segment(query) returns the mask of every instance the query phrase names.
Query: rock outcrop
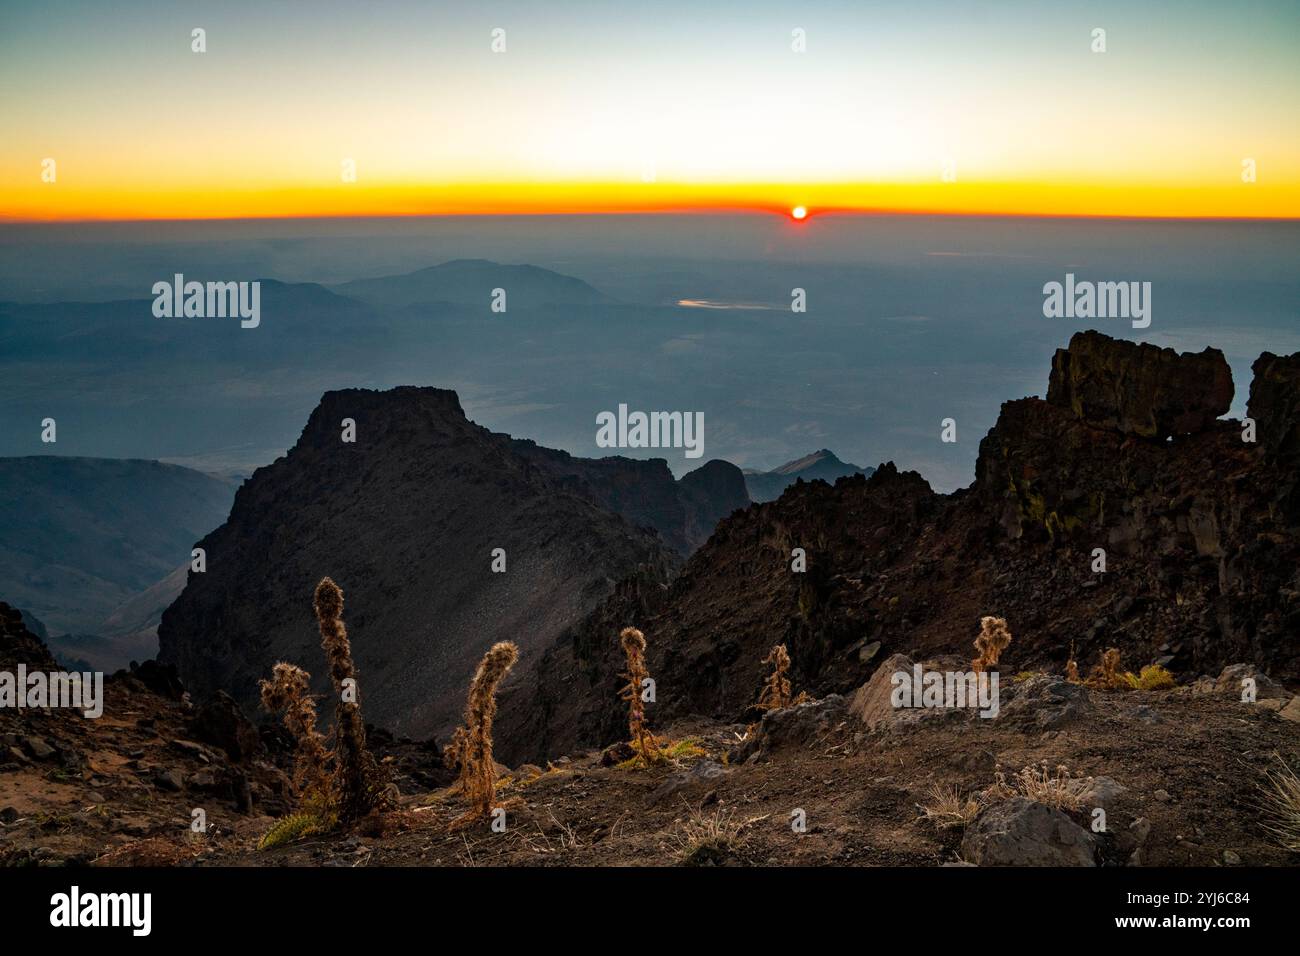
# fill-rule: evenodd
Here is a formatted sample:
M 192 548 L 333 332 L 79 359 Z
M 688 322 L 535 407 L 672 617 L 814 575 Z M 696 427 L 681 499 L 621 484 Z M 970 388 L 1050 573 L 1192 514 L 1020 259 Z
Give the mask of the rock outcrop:
M 1075 418 L 1125 434 L 1155 439 L 1203 431 L 1228 410 L 1234 393 L 1231 373 L 1222 351 L 1210 347 L 1197 354 L 1179 353 L 1172 349 L 1117 340 L 1094 331 L 1075 333 L 1066 349 L 1055 352 L 1047 397 L 1048 403 L 1069 410 Z
M 1257 423 L 1257 439 L 1270 455 L 1292 462 L 1300 455 L 1300 353 L 1282 358 L 1266 351 L 1252 365 L 1253 376 L 1246 413 Z
M 765 675 L 761 660 L 775 643 L 787 644 L 795 692 L 853 695 L 891 654 L 923 661 L 943 654 L 970 654 L 982 614 L 1005 616 L 1015 637 L 1003 660 L 1006 671 L 1062 670 L 1071 648 L 1085 671 L 1110 647 L 1119 647 L 1127 670 L 1158 661 L 1183 676 L 1218 672 L 1229 663 L 1249 661 L 1284 681 L 1300 679 L 1300 535 L 1295 514 L 1275 504 L 1294 472 L 1264 446 L 1243 441 L 1241 423 L 1213 419 L 1228 406 L 1216 355 L 1170 356 L 1092 333 L 1072 343 L 1067 374 L 1058 368 L 1053 379 L 1082 397 L 1094 394 L 1093 383 L 1110 382 L 1109 398 L 1081 401 L 1080 409 L 1031 397 L 1009 402 L 980 446 L 975 485 L 949 496 L 935 494 L 920 476 L 886 463 L 869 479 L 858 476 L 794 485 L 778 500 L 731 514 L 672 580 L 643 576 L 622 586 L 588 618 L 570 627 L 539 664 L 540 686 L 532 707 L 502 707 L 500 742 L 531 760 L 617 739 L 626 730 L 617 691 L 622 663 L 615 639 L 619 629 L 632 624 L 644 630 L 658 697 L 649 714 L 653 724 L 696 713 L 736 720 L 754 703 Z M 1087 703 L 1032 684 L 1010 718 L 1053 726 L 1088 717 Z M 1275 375 L 1262 402 L 1270 409 L 1291 407 L 1286 376 Z M 1149 419 L 1157 435 L 1176 427 L 1178 438 L 1159 442 L 1120 429 Z M 806 551 L 807 570 L 793 571 L 793 551 Z M 1106 572 L 1094 571 L 1098 547 L 1105 552 Z M 1152 401 L 1159 412 L 1141 413 L 1138 401 Z M 1186 388 L 1190 368 L 1203 378 Z
M 428 388 L 399 388 L 388 391 L 349 390 L 326 393 L 289 455 L 258 471 L 240 488 L 227 522 L 198 543 L 206 551 L 206 572 L 190 574 L 184 591 L 164 615 L 160 629 L 160 660 L 175 665 L 185 684 L 200 698 L 224 689 L 250 714 L 257 710 L 257 683 L 281 659 L 312 672 L 317 690 L 326 691 L 328 680 L 312 613 L 311 595 L 319 579 L 328 575 L 341 584 L 368 720 L 412 736 L 447 733 L 459 717 L 469 679 L 484 650 L 497 640 L 512 639 L 521 649 L 524 664 L 512 680 L 529 687 L 526 670 L 567 626 L 580 619 L 610 594 L 615 582 L 641 569 L 664 580 L 720 514 L 745 504 L 742 475 L 726 462 L 704 465 L 704 475 L 675 481 L 663 460 L 580 459 L 485 430 L 466 419 L 454 392 Z M 342 440 L 346 418 L 355 423 L 355 442 Z M 505 572 L 493 571 L 495 549 L 504 551 Z

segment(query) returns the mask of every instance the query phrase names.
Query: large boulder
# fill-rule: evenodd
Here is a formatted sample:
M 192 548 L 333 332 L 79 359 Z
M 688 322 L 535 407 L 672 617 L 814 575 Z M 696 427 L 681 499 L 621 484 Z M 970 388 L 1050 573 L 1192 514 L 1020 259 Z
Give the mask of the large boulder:
M 1227 694 L 1240 698 L 1244 696 L 1247 689 L 1246 679 L 1254 681 L 1255 700 L 1276 699 L 1286 700 L 1291 696 L 1284 687 L 1275 681 L 1253 664 L 1239 663 L 1225 667 L 1216 680 L 1213 689 L 1215 693 Z
M 973 707 L 923 707 L 919 705 L 906 707 L 895 707 L 893 697 L 895 685 L 894 674 L 905 674 L 910 681 L 917 663 L 905 654 L 895 653 L 882 663 L 867 682 L 858 688 L 849 704 L 849 713 L 858 718 L 866 732 L 881 733 L 902 732 L 916 728 L 924 721 L 937 718 L 958 718 L 979 712 Z M 921 662 L 922 672 L 969 671 L 969 662 L 955 658 Z
M 1246 413 L 1256 422 L 1258 442 L 1272 454 L 1280 458 L 1291 459 L 1300 454 L 1300 352 L 1287 356 L 1278 356 L 1265 351 L 1252 365 L 1253 376 Z
M 1020 797 L 991 805 L 966 830 L 961 846 L 963 859 L 981 866 L 1096 866 L 1096 841 L 1092 834 L 1058 809 Z
M 1172 349 L 1114 339 L 1094 331 L 1075 333 L 1066 350 L 1057 350 L 1053 359 L 1047 401 L 1098 427 L 1152 439 L 1203 431 L 1228 410 L 1234 393 L 1231 372 L 1222 351 L 1210 347 L 1199 353 L 1179 353 Z

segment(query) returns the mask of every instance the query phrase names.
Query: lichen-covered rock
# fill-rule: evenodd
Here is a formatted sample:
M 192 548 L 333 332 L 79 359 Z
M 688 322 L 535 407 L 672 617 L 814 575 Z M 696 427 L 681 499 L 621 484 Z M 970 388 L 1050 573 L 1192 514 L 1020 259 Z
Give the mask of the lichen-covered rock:
M 1137 436 L 1156 439 L 1203 431 L 1228 410 L 1234 393 L 1231 371 L 1222 352 L 1210 347 L 1199 353 L 1179 353 L 1172 349 L 1114 339 L 1094 331 L 1075 333 L 1066 350 L 1057 350 L 1053 359 L 1047 402 L 1071 410 L 1075 417 L 1094 425 Z

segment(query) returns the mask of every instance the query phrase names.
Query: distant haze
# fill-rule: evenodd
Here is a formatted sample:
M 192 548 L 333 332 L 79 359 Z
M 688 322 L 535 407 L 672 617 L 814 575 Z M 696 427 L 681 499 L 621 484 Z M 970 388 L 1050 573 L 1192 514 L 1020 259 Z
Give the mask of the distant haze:
M 626 401 L 632 408 L 704 412 L 705 456 L 764 471 L 821 448 L 866 467 L 891 459 L 947 490 L 969 483 L 978 444 L 1004 400 L 1044 392 L 1050 354 L 1081 327 L 1194 351 L 1211 344 L 1226 351 L 1237 383 L 1235 415 L 1244 409 L 1250 362 L 1262 351 L 1300 351 L 1300 225 L 1294 222 L 1174 222 L 816 214 L 801 225 L 779 216 L 577 216 L 0 226 L 0 313 L 0 455 L 63 454 L 170 459 L 210 471 L 244 473 L 289 448 L 323 391 L 351 386 L 432 385 L 456 389 L 469 416 L 487 427 L 595 458 L 595 415 Z M 178 272 L 196 280 L 272 280 L 321 286 L 265 284 L 262 327 L 245 331 L 220 319 L 164 320 L 149 312 L 150 287 Z M 1151 281 L 1153 324 L 1139 333 L 1124 319 L 1046 319 L 1041 287 L 1069 273 L 1097 281 Z M 408 275 L 451 260 L 490 260 L 468 271 Z M 627 450 L 634 457 L 664 457 L 678 475 L 690 465 L 677 451 Z M 41 444 L 39 422 L 49 415 L 60 421 L 57 446 Z M 506 314 L 489 312 L 489 292 L 499 284 L 511 295 Z M 940 443 L 940 422 L 957 421 L 957 443 Z M 806 290 L 807 313 L 789 311 L 793 288 Z M 681 307 L 682 300 L 734 307 Z M 531 266 L 534 271 L 502 269 L 491 263 Z

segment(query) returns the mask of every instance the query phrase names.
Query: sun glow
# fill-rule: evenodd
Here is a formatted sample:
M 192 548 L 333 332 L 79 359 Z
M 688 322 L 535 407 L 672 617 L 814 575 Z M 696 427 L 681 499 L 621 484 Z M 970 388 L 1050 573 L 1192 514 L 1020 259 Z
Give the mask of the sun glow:
M 807 216 L 807 209 L 803 206 L 795 206 L 791 212 L 793 219 L 797 220 L 804 220 Z

